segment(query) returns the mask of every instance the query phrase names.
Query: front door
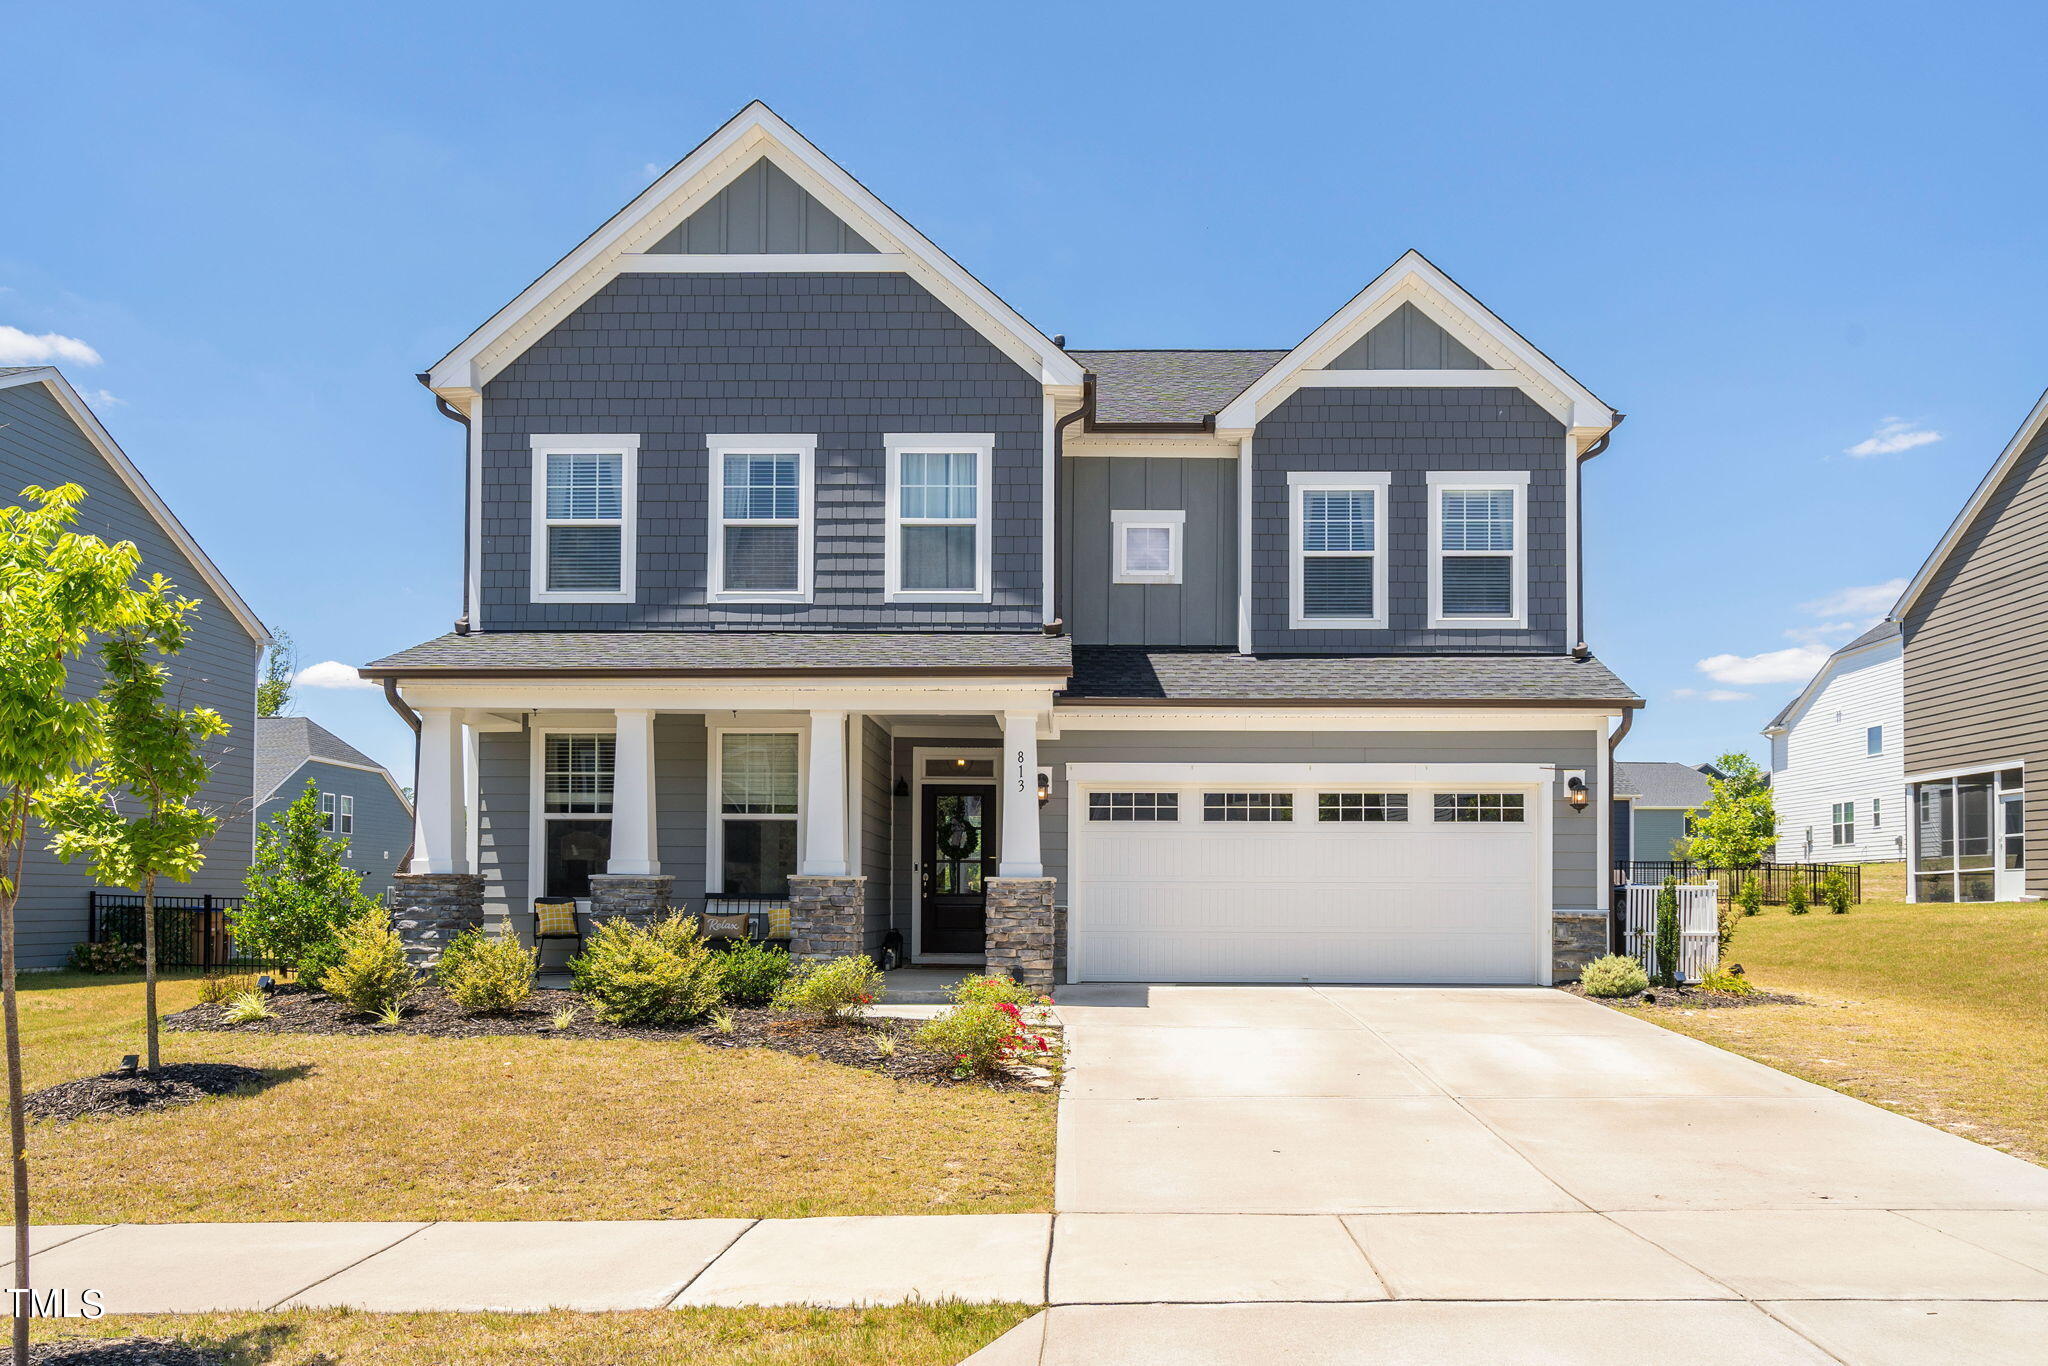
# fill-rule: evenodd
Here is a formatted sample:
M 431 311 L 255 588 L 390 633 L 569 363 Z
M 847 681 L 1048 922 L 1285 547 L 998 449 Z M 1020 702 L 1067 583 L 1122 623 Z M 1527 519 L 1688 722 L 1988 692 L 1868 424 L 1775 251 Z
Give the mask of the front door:
M 987 877 L 994 874 L 998 855 L 993 786 L 923 786 L 920 835 L 921 953 L 978 955 L 983 952 Z

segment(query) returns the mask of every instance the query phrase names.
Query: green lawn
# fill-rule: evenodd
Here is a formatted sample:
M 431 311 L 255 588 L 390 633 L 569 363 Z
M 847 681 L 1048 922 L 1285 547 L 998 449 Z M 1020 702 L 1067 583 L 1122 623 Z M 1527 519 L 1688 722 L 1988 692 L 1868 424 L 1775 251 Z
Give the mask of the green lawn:
M 1799 995 L 1811 1004 L 1686 1012 L 1642 1011 L 1643 1017 L 1836 1089 L 2039 1162 L 2048 1162 L 2048 903 L 1910 905 L 1893 902 L 1860 905 L 1842 917 L 1820 911 L 1798 918 L 1777 907 L 1739 923 L 1728 955 L 1758 986 Z
M 1050 1209 L 1055 1103 L 1050 1095 L 932 1087 L 767 1050 L 709 1048 L 690 1040 L 435 1039 L 409 1035 L 358 1037 L 165 1033 L 164 1061 L 230 1061 L 268 1070 L 278 1081 L 263 1091 L 141 1116 L 34 1122 L 29 1141 L 38 1222 L 662 1218 L 1026 1212 Z M 141 987 L 135 979 L 32 973 L 21 978 L 25 1057 L 30 1089 L 109 1070 L 141 1047 Z M 181 979 L 163 990 L 166 1012 L 194 1003 L 198 983 Z

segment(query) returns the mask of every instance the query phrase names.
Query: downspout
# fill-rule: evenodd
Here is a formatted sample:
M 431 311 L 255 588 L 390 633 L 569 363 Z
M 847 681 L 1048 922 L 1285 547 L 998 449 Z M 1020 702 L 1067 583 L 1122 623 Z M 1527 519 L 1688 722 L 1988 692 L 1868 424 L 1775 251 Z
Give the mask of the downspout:
M 1611 832 L 1613 818 L 1614 750 L 1631 730 L 1635 713 L 1635 708 L 1623 708 L 1618 728 L 1607 738 L 1605 748 L 1605 769 L 1602 792 L 1602 808 L 1598 818 L 1607 821 Z M 1610 832 L 1608 867 L 1601 873 L 1608 890 L 1609 952 L 1619 952 L 1624 943 L 1623 930 L 1615 904 L 1614 865 L 1612 837 Z M 1631 848 L 1629 857 L 1633 862 L 1635 850 Z
M 471 581 L 471 519 L 473 512 L 470 493 L 474 472 L 471 466 L 471 442 L 466 437 L 471 425 L 469 418 L 431 388 L 429 372 L 416 374 L 416 379 L 433 394 L 439 413 L 464 426 L 466 434 L 464 446 L 463 512 L 462 612 L 452 626 L 457 635 L 469 635 L 473 607 L 468 598 Z M 411 722 L 417 733 L 418 724 L 416 715 Z M 391 692 L 395 704 L 396 693 Z
M 1578 568 L 1574 588 L 1576 599 L 1576 616 L 1579 627 L 1579 640 L 1574 643 L 1573 654 L 1582 659 L 1589 657 L 1585 611 L 1584 513 L 1582 489 L 1583 465 L 1604 452 L 1610 444 L 1613 432 L 1628 416 L 1624 413 L 1616 413 L 1613 424 L 1578 458 L 1577 474 L 1573 496 L 1579 501 L 1578 513 L 1574 520 L 1575 545 L 1574 560 Z M 1626 734 L 1627 724 L 1626 719 L 1620 734 Z
M 1054 523 L 1051 540 L 1053 557 L 1053 601 L 1050 605 L 1045 629 L 1048 636 L 1065 634 L 1064 610 L 1065 582 L 1063 528 L 1067 519 L 1063 500 L 1066 481 L 1064 462 L 1065 428 L 1093 412 L 1095 376 L 1084 375 L 1082 403 L 1075 411 L 1055 421 L 1053 431 L 1053 491 Z
M 416 813 L 418 798 L 418 781 L 420 765 L 419 740 L 421 729 L 421 718 L 401 699 L 396 679 L 385 678 L 382 683 L 383 692 L 388 704 L 411 729 L 415 737 L 415 755 L 413 769 L 412 799 Z M 399 863 L 399 870 L 409 872 L 413 853 L 414 841 L 409 836 L 408 845 Z

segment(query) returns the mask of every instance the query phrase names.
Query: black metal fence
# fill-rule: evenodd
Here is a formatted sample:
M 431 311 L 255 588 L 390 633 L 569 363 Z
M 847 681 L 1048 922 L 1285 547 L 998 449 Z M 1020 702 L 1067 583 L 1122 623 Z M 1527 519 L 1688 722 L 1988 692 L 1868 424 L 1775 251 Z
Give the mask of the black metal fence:
M 1639 861 L 1616 863 L 1612 878 L 1618 905 L 1621 887 L 1628 883 L 1660 883 L 1667 877 L 1674 877 L 1681 883 L 1716 882 L 1724 902 L 1735 898 L 1743 883 L 1752 876 L 1758 880 L 1764 904 L 1785 905 L 1788 888 L 1795 882 L 1805 884 L 1811 900 L 1818 904 L 1822 881 L 1831 873 L 1839 873 L 1847 884 L 1852 902 L 1862 902 L 1862 868 L 1857 864 L 1769 863 L 1741 867 L 1719 868 L 1683 860 Z
M 243 954 L 235 944 L 226 912 L 240 905 L 241 897 L 206 895 L 161 895 L 157 895 L 158 967 L 166 969 L 270 969 L 282 966 L 274 960 Z M 89 894 L 88 939 L 92 942 L 125 942 L 140 946 L 144 939 L 143 898 L 138 892 L 94 890 Z

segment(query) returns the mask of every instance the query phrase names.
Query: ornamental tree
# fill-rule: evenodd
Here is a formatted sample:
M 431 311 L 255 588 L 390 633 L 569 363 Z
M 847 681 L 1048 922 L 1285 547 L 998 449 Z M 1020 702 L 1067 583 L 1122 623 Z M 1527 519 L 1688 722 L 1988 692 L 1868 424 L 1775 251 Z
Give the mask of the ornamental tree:
M 296 651 L 290 635 L 281 629 L 273 632 L 273 639 L 265 654 L 264 673 L 256 688 L 257 716 L 266 718 L 287 715 L 292 703 L 291 690 L 296 668 Z
M 324 834 L 316 787 L 310 780 L 304 792 L 281 812 L 257 827 L 255 859 L 246 878 L 242 905 L 227 912 L 237 943 L 256 955 L 281 961 L 303 981 L 313 981 L 333 960 L 333 946 L 341 930 L 377 908 L 378 903 L 361 891 L 362 876 L 342 862 L 349 841 Z
M 1706 806 L 1688 812 L 1691 833 L 1684 843 L 1685 858 L 1716 868 L 1743 867 L 1759 863 L 1775 844 L 1775 810 L 1768 777 L 1747 754 L 1732 752 L 1719 756 L 1713 764 L 1724 776 L 1709 776 L 1710 796 Z

